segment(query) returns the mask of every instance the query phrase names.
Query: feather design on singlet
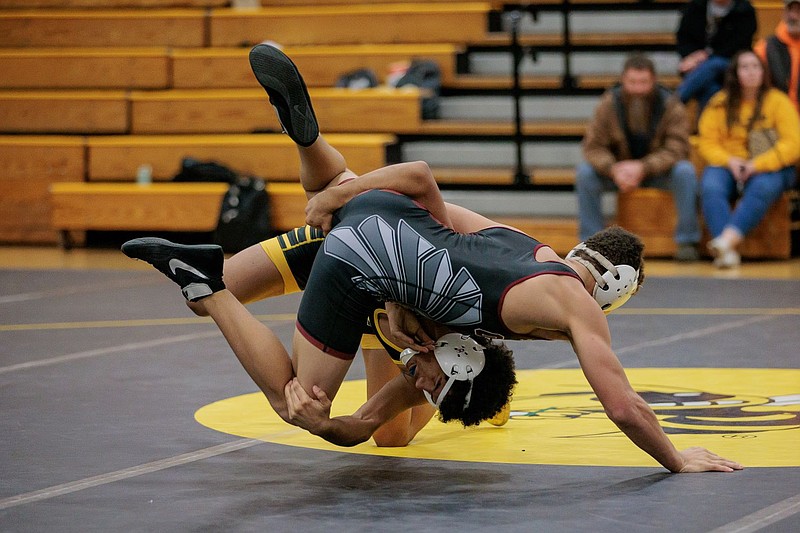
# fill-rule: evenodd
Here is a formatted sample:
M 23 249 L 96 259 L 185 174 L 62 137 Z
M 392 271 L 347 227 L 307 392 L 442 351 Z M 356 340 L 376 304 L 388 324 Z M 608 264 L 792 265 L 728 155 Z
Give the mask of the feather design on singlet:
M 355 228 L 350 226 L 339 226 L 330 232 L 324 242 L 324 253 L 350 265 L 361 274 L 352 278 L 356 287 L 367 291 L 380 300 L 400 302 L 416 309 L 434 321 L 455 326 L 466 326 L 482 323 L 481 305 L 483 298 L 482 291 L 469 271 L 463 267 L 454 274 L 448 250 L 436 248 L 403 220 L 399 220 L 396 229 L 378 215 L 371 215 Z

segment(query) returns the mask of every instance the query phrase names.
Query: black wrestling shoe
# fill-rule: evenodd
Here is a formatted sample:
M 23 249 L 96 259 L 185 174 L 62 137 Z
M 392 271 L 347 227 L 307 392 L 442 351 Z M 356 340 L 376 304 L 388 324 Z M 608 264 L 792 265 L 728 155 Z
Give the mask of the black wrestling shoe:
M 257 79 L 269 96 L 269 101 L 275 109 L 284 132 L 296 143 L 304 147 L 312 145 L 319 135 L 319 129 L 306 87 L 302 77 L 293 62 L 281 50 L 266 44 L 258 44 L 250 51 L 249 58 L 251 67 Z
M 177 244 L 161 238 L 137 238 L 124 243 L 121 248 L 124 254 L 132 258 L 142 260 L 150 264 L 180 286 L 184 297 L 188 300 L 194 302 L 226 288 L 222 280 L 224 257 L 222 247 L 215 245 L 187 245 Z

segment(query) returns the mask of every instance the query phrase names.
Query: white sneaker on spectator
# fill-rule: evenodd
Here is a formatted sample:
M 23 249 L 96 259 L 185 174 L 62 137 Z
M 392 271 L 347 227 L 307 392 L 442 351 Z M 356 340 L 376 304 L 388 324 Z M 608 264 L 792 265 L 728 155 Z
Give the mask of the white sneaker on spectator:
M 719 239 L 719 237 L 708 242 L 708 249 L 714 258 L 713 264 L 718 268 L 735 268 L 739 266 L 741 262 L 740 254 L 724 242 Z

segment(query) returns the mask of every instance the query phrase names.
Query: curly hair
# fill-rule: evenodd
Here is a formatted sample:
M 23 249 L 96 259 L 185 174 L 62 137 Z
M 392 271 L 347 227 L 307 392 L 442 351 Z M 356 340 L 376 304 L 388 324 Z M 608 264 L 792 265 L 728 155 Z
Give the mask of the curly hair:
M 604 256 L 614 265 L 630 265 L 639 272 L 637 289 L 642 286 L 645 277 L 644 270 L 644 261 L 643 257 L 644 245 L 638 236 L 618 226 L 612 226 L 596 233 L 584 241 L 587 247 L 598 252 Z M 581 255 L 595 264 L 601 274 L 606 271 L 605 267 L 597 263 L 587 255 Z
M 479 336 L 473 336 L 483 346 L 486 362 L 482 371 L 474 380 L 470 404 L 465 410 L 463 407 L 465 398 L 470 385 L 468 381 L 459 381 L 454 383 L 450 391 L 439 407 L 439 419 L 443 422 L 458 420 L 466 427 L 475 425 L 496 415 L 511 399 L 514 386 L 517 382 L 513 357 L 513 352 L 503 343 L 496 344 L 489 339 Z

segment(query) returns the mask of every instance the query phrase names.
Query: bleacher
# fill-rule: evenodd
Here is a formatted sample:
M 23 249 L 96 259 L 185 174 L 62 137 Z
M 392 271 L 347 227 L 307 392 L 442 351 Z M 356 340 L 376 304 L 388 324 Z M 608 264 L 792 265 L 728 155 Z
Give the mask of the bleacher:
M 662 84 L 677 86 L 673 31 L 681 1 L 623 2 L 572 0 L 568 15 L 561 0 L 544 0 L 524 9 L 519 38 L 525 56 L 521 64 L 523 178 L 514 162 L 515 131 L 512 101 L 510 6 L 498 0 L 479 2 L 444 0 L 397 3 L 389 0 L 262 0 L 259 9 L 235 9 L 225 0 L 0 0 L 0 185 L 0 242 L 82 242 L 86 230 L 142 230 L 209 231 L 216 219 L 224 187 L 167 183 L 185 156 L 216 160 L 241 172 L 263 176 L 270 182 L 275 227 L 284 229 L 301 222 L 305 198 L 297 182 L 299 164 L 294 147 L 284 135 L 246 60 L 250 46 L 266 39 L 282 44 L 304 74 L 323 131 L 358 173 L 398 160 L 426 159 L 447 196 L 478 190 L 473 209 L 519 226 L 563 252 L 574 244 L 577 234 L 572 188 L 582 132 L 600 93 L 615 81 L 626 53 L 642 49 L 656 57 Z M 432 59 L 442 71 L 441 118 L 423 121 L 420 108 L 424 90 L 383 88 L 349 91 L 332 88 L 341 73 L 370 67 L 384 83 L 391 64 L 414 58 Z M 757 5 L 761 33 L 769 33 L 780 16 L 781 1 Z M 671 255 L 671 240 L 646 236 L 650 255 Z M 152 166 L 154 183 L 147 188 L 133 183 L 140 165 Z M 638 211 L 623 208 L 619 219 L 636 227 Z M 502 200 L 504 191 L 514 195 L 520 208 Z

